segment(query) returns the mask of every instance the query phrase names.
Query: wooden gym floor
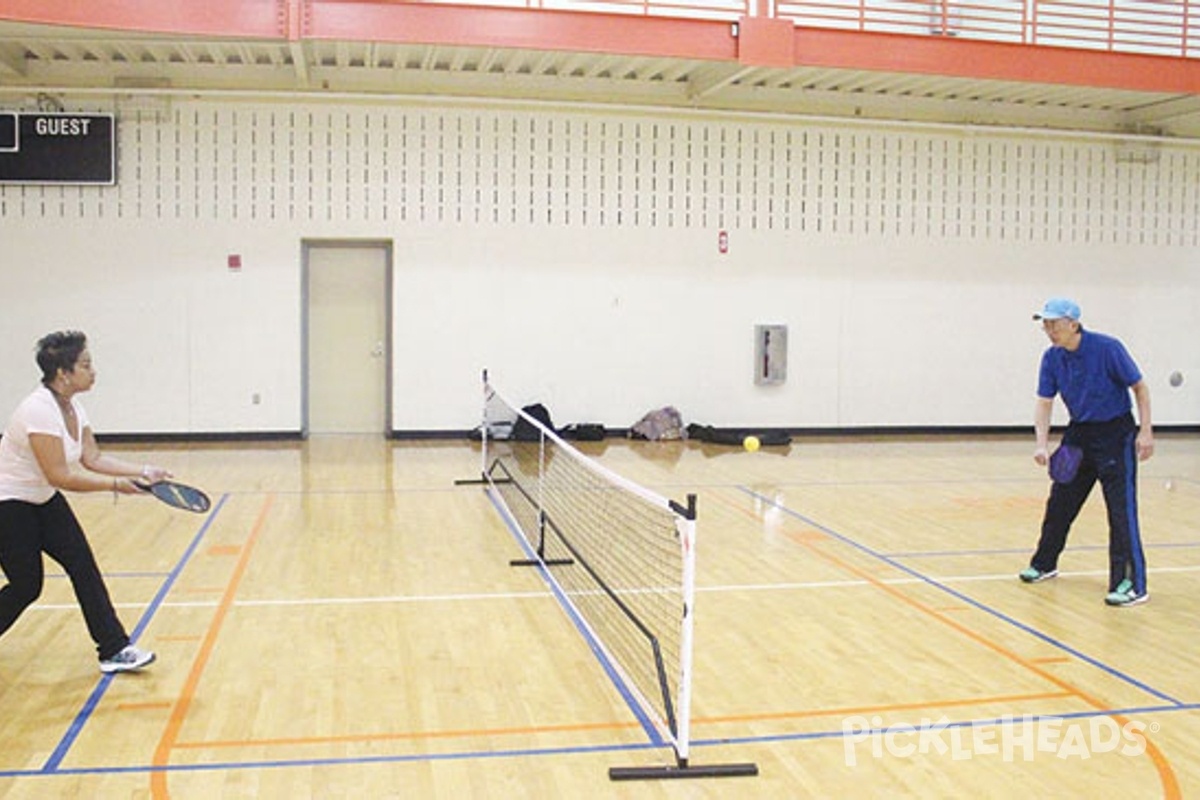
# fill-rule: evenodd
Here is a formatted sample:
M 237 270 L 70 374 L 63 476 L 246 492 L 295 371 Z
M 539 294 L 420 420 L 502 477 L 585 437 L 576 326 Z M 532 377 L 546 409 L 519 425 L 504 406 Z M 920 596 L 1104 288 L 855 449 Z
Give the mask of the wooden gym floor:
M 479 450 L 466 442 L 395 442 L 349 436 L 250 446 L 108 447 L 109 451 L 159 463 L 214 494 L 214 510 L 205 518 L 171 510 L 145 497 L 73 496 L 126 626 L 159 660 L 144 674 L 102 677 L 67 581 L 52 563 L 44 595 L 0 641 L 0 798 L 710 798 L 1048 796 L 1200 797 L 1200 530 L 1200 448 L 1194 435 L 1160 435 L 1157 455 L 1141 467 L 1140 502 L 1152 601 L 1133 609 L 1106 608 L 1106 526 L 1098 489 L 1076 527 L 1058 579 L 1029 587 L 1016 581 L 1036 538 L 1048 481 L 1031 460 L 1032 437 L 800 438 L 788 449 L 755 452 L 693 443 L 600 442 L 587 448 L 607 466 L 672 498 L 698 493 L 699 517 L 692 764 L 755 763 L 758 777 L 611 783 L 608 767 L 671 764 L 671 753 L 652 746 L 620 693 L 535 571 L 508 566 L 521 549 L 482 488 L 453 483 L 479 474 Z

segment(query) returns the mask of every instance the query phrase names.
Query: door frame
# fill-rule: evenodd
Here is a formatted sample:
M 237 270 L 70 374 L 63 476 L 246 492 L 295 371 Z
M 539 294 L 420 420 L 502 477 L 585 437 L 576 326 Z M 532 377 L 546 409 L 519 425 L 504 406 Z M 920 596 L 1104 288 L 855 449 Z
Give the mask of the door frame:
M 385 428 L 381 433 L 387 438 L 391 438 L 393 429 L 392 410 L 393 382 L 392 360 L 393 354 L 392 338 L 393 334 L 393 283 L 394 249 L 391 239 L 306 238 L 301 240 L 301 319 L 302 325 L 301 356 L 301 438 L 308 439 L 310 432 L 309 408 L 310 364 L 310 326 L 311 300 L 309 291 L 310 279 L 310 252 L 315 249 L 368 249 L 381 250 L 384 256 L 385 282 L 384 312 L 384 365 L 385 373 L 384 422 Z

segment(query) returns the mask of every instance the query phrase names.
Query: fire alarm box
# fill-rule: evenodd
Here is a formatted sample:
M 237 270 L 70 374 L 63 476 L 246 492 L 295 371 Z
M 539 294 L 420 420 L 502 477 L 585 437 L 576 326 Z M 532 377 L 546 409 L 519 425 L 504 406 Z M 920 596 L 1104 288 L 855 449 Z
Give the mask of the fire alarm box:
M 775 324 L 757 324 L 755 329 L 754 367 L 755 371 L 755 385 L 776 385 L 785 383 L 787 375 L 787 326 Z

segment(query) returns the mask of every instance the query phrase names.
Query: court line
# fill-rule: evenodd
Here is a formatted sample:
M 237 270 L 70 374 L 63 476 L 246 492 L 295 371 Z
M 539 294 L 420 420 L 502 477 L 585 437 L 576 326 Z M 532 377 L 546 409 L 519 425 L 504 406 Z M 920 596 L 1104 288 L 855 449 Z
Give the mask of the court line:
M 953 596 L 977 609 L 994 616 L 1115 676 L 1159 698 L 1180 706 L 1182 702 L 1154 689 L 1148 685 L 1074 649 L 1059 641 L 996 610 L 883 555 L 869 547 L 810 519 L 796 511 L 743 487 L 740 490 L 771 504 L 786 514 L 816 528 L 843 543 L 892 567 L 924 580 L 930 585 Z M 1096 709 L 1103 709 L 1105 704 L 1081 689 L 1041 668 L 969 627 L 952 619 L 894 588 L 880 584 L 880 588 L 902 602 L 928 614 L 973 640 L 1051 682 L 1071 692 Z M 1165 797 L 1176 798 L 1181 796 L 1178 779 L 1169 761 L 1157 746 L 1149 737 L 1145 737 L 1146 752 L 1150 757 L 1159 775 Z M 801 545 L 814 554 L 868 580 L 876 580 L 872 576 L 837 557 L 816 547 L 810 542 L 800 541 Z M 1112 716 L 1115 721 L 1124 721 L 1122 717 Z
M 581 751 L 590 751 L 610 749 L 615 750 L 645 749 L 651 747 L 662 746 L 651 743 L 646 744 L 630 745 L 616 745 L 611 747 L 585 748 Z M 895 583 L 931 583 L 930 579 L 923 576 L 918 578 L 900 579 Z M 269 605 L 274 603 L 274 601 L 243 601 L 235 604 L 240 605 L 246 604 L 251 605 Z M 1082 716 L 1111 716 L 1114 712 L 1110 711 L 1106 712 L 1100 711 L 1088 712 Z M 711 744 L 727 744 L 731 742 L 740 741 L 737 739 L 724 738 L 712 741 Z M 469 599 L 490 597 L 487 595 L 458 595 L 456 599 Z M 980 721 L 952 723 L 956 726 L 985 724 L 989 721 Z M 546 752 L 580 752 L 580 748 L 570 748 L 566 750 L 556 749 Z M 783 736 L 774 736 L 768 738 L 771 740 L 777 740 L 795 738 L 792 734 Z M 533 596 L 546 597 L 549 593 L 523 593 L 519 596 Z M 749 742 L 761 740 L 761 737 L 749 737 L 739 740 Z M 417 599 L 440 600 L 447 599 L 444 597 L 430 596 L 426 598 L 419 598 Z M 70 774 L 79 772 L 75 770 L 60 770 L 58 774 Z M 343 602 L 361 602 L 362 598 L 348 598 Z M 349 759 L 346 763 L 362 763 L 363 759 Z M 493 757 L 492 753 L 478 753 L 478 757 Z M 995 576 L 998 578 L 1002 577 L 1007 580 L 1012 580 L 1012 575 L 1005 574 L 1004 576 Z M 1178 710 L 1180 707 L 1166 707 L 1158 710 Z M 115 769 L 103 771 L 127 771 L 126 768 L 113 768 Z M 404 756 L 397 759 L 386 759 L 389 760 L 412 760 Z M 694 745 L 709 744 L 701 741 L 693 741 Z M 616 727 L 632 727 L 632 723 L 627 723 Z M 168 765 L 163 768 L 174 771 L 177 768 Z M 461 758 L 471 757 L 472 753 L 462 754 Z M 842 736 L 842 732 L 836 732 L 828 735 Z M 1075 715 L 1053 715 L 1056 717 L 1077 716 Z M 866 584 L 868 581 L 857 581 L 852 583 Z M 328 763 L 342 763 L 342 760 L 334 760 Z M 300 762 L 298 763 L 310 764 L 315 762 L 309 761 Z M 209 765 L 200 765 L 200 768 L 207 768 Z M 808 735 L 800 735 L 805 738 L 812 738 Z M 294 601 L 281 601 L 286 603 L 290 603 Z M 717 591 L 723 590 L 720 588 L 713 589 Z M 974 579 L 972 578 L 964 578 L 964 580 Z M 246 766 L 253 766 L 253 764 L 246 764 Z M 5 775 L 8 773 L 0 773 L 0 775 Z M 1189 706 L 1186 708 L 1192 708 L 1195 706 Z M 181 768 L 189 768 L 181 765 Z M 242 764 L 237 764 L 236 766 L 242 766 Z M 538 751 L 529 751 L 535 753 Z M 322 760 L 323 763 L 328 760 Z M 96 770 L 87 770 L 93 772 Z M 702 720 L 694 720 L 698 722 Z M 518 755 L 522 753 L 517 752 Z
M 1033 722 L 1067 720 L 1077 720 L 1107 717 L 1115 720 L 1132 716 L 1195 711 L 1200 710 L 1200 702 L 1181 705 L 1145 706 L 1116 709 L 1097 709 L 1059 714 L 1049 714 L 1029 715 L 1028 720 Z M 848 734 L 843 730 L 800 732 L 793 734 L 771 734 L 707 741 L 703 744 L 737 743 L 744 744 L 835 738 L 844 738 Z M 943 725 L 939 722 L 938 729 L 954 729 L 995 726 L 999 727 L 1023 723 L 1025 719 L 1017 717 L 999 717 L 995 718 L 949 722 Z M 1180 797 L 1177 785 L 1175 794 L 1166 793 L 1166 797 Z M 885 729 L 870 731 L 866 733 L 884 733 Z M 1146 736 L 1147 753 L 1152 744 Z
M 397 741 L 431 741 L 445 739 L 539 735 L 543 734 L 606 731 L 640 728 L 640 723 L 635 720 L 615 721 L 604 722 L 540 725 L 505 728 L 390 732 L 316 736 L 276 737 L 260 739 L 185 741 L 174 744 L 177 749 L 197 750 L 338 744 Z
M 964 698 L 940 701 L 921 701 L 862 707 L 842 707 L 820 710 L 766 712 L 726 715 L 702 718 L 706 724 L 718 724 L 840 716 L 845 717 L 888 712 L 940 709 L 1021 701 L 1059 699 L 1066 697 L 1075 697 L 1074 693 L 1064 690 L 1000 696 Z
M 179 561 L 162 584 L 130 635 L 131 642 L 136 642 L 147 627 L 156 612 L 163 604 L 166 596 L 177 580 L 183 569 L 188 563 L 224 505 L 227 498 L 226 494 L 220 498 L 212 513 L 206 517 Z M 65 734 L 42 767 L 42 772 L 53 772 L 57 770 L 101 700 L 116 674 L 110 673 L 103 675 L 68 728 Z
M 915 559 L 931 557 L 974 556 L 1015 554 L 1028 555 L 1030 548 L 1017 548 L 987 549 L 948 551 L 915 551 L 880 553 L 892 558 L 911 558 Z M 1143 545 L 1144 549 L 1195 548 L 1200 546 L 1200 542 L 1182 542 L 1180 543 L 1147 543 Z M 1107 545 L 1073 545 L 1065 548 L 1064 553 L 1095 551 L 1107 552 Z
M 555 724 L 509 728 L 490 728 L 451 730 L 410 730 L 406 732 L 346 734 L 325 736 L 279 736 L 267 739 L 236 739 L 174 742 L 177 750 L 225 750 L 236 747 L 272 747 L 353 744 L 357 742 L 390 741 L 421 741 L 443 739 L 468 739 L 480 736 L 522 736 L 552 733 L 578 733 L 596 730 L 619 730 L 638 727 L 638 722 L 611 721 Z M 1023 694 L 1009 694 L 999 697 L 978 697 L 844 708 L 796 711 L 773 711 L 691 718 L 695 724 L 723 724 L 838 716 L 843 717 L 894 711 L 959 708 L 963 706 L 1011 703 L 1015 700 L 1040 700 L 1074 697 L 1072 692 L 1060 691 Z
M 195 750 L 336 744 L 393 741 L 423 741 L 456 738 L 494 737 L 629 729 L 639 727 L 635 721 L 610 721 L 606 722 L 545 725 L 504 728 L 373 733 L 302 737 L 282 737 L 236 740 L 211 740 L 175 743 L 177 748 Z M 939 709 L 1019 701 L 1056 699 L 1075 695 L 1065 691 L 881 705 L 877 706 L 779 712 L 761 712 L 692 718 L 693 724 L 708 725 L 826 717 L 840 717 L 907 710 Z
M 1182 702 L 1100 661 L 1010 616 L 948 586 L 939 579 L 932 578 L 836 531 L 815 521 L 796 511 L 743 487 L 737 487 L 742 491 L 779 509 L 784 513 L 889 566 L 913 577 L 916 581 L 938 589 L 1008 624 L 1084 661 L 1116 678 L 1169 703 L 1182 704 Z M 808 547 L 820 557 L 839 563 L 844 569 L 884 588 L 891 586 L 828 554 Z M 967 636 L 975 637 L 980 635 L 950 620 L 944 620 L 952 626 L 961 628 Z M 1002 652 L 1021 663 L 1028 663 L 1019 656 L 994 645 Z M 896 595 L 908 602 L 916 602 L 904 595 Z M 1050 679 L 1057 682 L 1053 676 L 1046 675 Z
M 270 598 L 236 600 L 233 605 L 238 608 L 267 607 L 353 605 L 491 601 L 504 600 L 544 600 L 554 598 L 553 591 L 538 591 L 430 594 L 422 595 L 384 595 L 353 597 Z M 697 593 L 749 592 L 819 590 L 834 588 L 868 587 L 879 584 L 890 585 L 914 585 L 927 583 L 932 580 L 948 584 L 1000 581 L 1007 582 L 1016 580 L 1015 573 L 1011 572 L 938 576 L 882 578 L 871 581 L 864 579 L 774 582 L 749 584 L 722 584 L 696 587 Z M 218 605 L 219 600 L 201 600 L 187 601 L 163 601 L 159 608 L 211 608 Z M 1200 565 L 1147 568 L 1149 574 L 1184 573 L 1200 572 Z M 1091 570 L 1060 570 L 1060 577 L 1087 577 L 1108 576 L 1108 569 Z M 42 604 L 32 607 L 29 611 L 77 611 L 77 604 Z M 142 609 L 145 605 L 140 603 L 113 604 L 118 608 Z M 220 587 L 205 590 L 211 592 L 221 592 Z
M 126 572 L 118 571 L 116 572 L 106 572 L 102 574 L 105 580 L 150 578 L 161 579 L 169 576 L 171 572 Z M 68 577 L 65 572 L 59 572 L 48 572 L 44 575 L 45 579 L 66 580 Z
M 963 556 L 980 556 L 1013 554 L 1022 555 L 1029 553 L 1029 548 L 1005 548 L 929 551 L 903 551 L 880 553 L 888 557 L 912 559 Z M 105 580 L 154 578 L 159 579 L 169 577 L 171 572 L 127 572 L 117 571 L 104 573 Z M 1200 548 L 1200 542 L 1160 542 L 1143 544 L 1143 549 L 1181 549 Z M 1069 545 L 1063 553 L 1098 551 L 1107 552 L 1107 545 Z M 44 577 L 48 580 L 65 580 L 69 577 L 63 572 L 47 572 Z M 62 608 L 75 608 L 64 604 Z M 127 608 L 135 604 L 126 604 Z M 57 606 L 42 606 L 52 608 Z
M 533 550 L 516 521 L 507 511 L 507 506 L 497 493 L 488 488 L 485 494 L 528 559 L 536 562 L 536 570 L 553 593 L 560 607 L 583 637 L 589 648 L 600 664 L 651 742 L 661 747 L 665 743 L 654 723 L 640 705 L 635 701 L 632 681 L 626 680 L 623 673 L 610 658 L 589 626 L 578 613 L 555 578 Z
M 346 605 L 493 601 L 502 600 L 543 600 L 555 597 L 552 591 L 460 593 L 416 595 L 393 595 L 350 597 L 255 599 L 238 600 L 233 604 L 238 608 L 253 607 Z M 760 591 L 818 590 L 831 588 L 868 587 L 878 583 L 889 585 L 910 585 L 928 583 L 928 577 L 880 578 L 874 582 L 865 579 L 826 581 L 798 581 L 749 584 L 723 584 L 696 587 L 697 593 L 714 593 Z M 938 576 L 936 580 L 947 583 L 1008 582 L 1017 580 L 1014 572 L 945 576 Z M 1147 570 L 1151 574 L 1200 572 L 1200 565 L 1178 567 L 1157 567 Z M 166 608 L 212 607 L 217 601 L 170 601 L 162 605 Z M 1064 570 L 1059 572 L 1060 577 L 1108 576 L 1108 570 Z M 63 604 L 62 609 L 69 610 L 75 607 Z
M 309 768 L 328 766 L 358 766 L 374 764 L 406 763 L 540 757 L 587 754 L 640 752 L 663 747 L 649 742 L 632 743 L 587 745 L 488 751 L 460 751 L 445 753 L 415 753 L 394 755 L 214 762 L 195 764 L 106 766 L 63 768 L 51 775 L 58 776 L 109 775 L 122 774 L 158 774 L 248 770 L 272 768 Z M 697 739 L 690 742 L 693 748 L 720 747 L 745 744 L 765 744 L 809 740 L 846 738 L 845 730 L 835 730 Z M 1116 709 L 1101 709 L 1063 714 L 1030 716 L 1031 720 L 1072 720 L 1102 717 L 1119 718 L 1129 716 L 1187 712 L 1200 710 L 1200 703 L 1187 705 L 1145 706 Z M 939 729 L 1012 725 L 1022 720 L 1000 718 L 939 723 Z M 0 779 L 47 776 L 37 770 L 0 770 Z
M 999 581 L 1006 582 L 1016 581 L 1016 572 L 929 577 L 881 578 L 874 580 L 861 579 L 849 580 L 763 583 L 759 584 L 729 584 L 706 587 L 697 587 L 697 592 L 727 592 L 823 589 L 868 586 L 881 584 L 890 586 L 903 585 L 926 584 L 933 580 L 949 584 Z M 1108 576 L 1108 569 L 1100 570 L 1063 570 L 1058 573 L 1060 577 L 1071 577 Z M 1150 574 L 1200 572 L 1200 565 L 1179 567 L 1160 567 L 1147 569 Z
M 198 650 L 191 669 L 184 682 L 153 755 L 152 763 L 155 767 L 168 765 L 171 750 L 189 710 L 202 674 L 212 653 L 219 632 L 231 606 L 233 598 L 245 573 L 250 558 L 274 501 L 274 495 L 267 494 L 256 520 L 249 532 L 224 594 Z M 151 795 L 155 798 L 165 798 L 170 796 L 164 772 L 155 772 L 151 777 Z

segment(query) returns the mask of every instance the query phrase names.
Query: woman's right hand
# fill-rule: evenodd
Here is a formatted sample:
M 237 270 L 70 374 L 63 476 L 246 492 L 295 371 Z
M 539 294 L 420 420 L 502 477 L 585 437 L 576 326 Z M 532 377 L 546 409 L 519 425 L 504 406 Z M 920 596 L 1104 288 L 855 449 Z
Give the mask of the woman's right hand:
M 126 478 L 114 478 L 113 488 L 115 492 L 122 494 L 141 494 L 146 491 L 142 489 L 134 482 L 134 479 Z

